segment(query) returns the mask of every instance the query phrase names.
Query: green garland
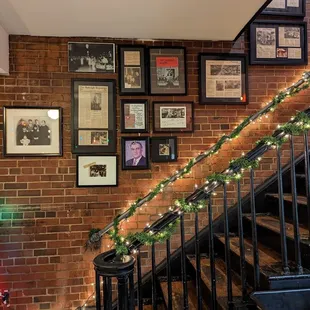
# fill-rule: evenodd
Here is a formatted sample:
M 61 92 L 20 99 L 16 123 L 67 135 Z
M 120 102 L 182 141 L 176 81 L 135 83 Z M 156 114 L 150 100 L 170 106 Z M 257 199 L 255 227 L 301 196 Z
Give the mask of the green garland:
M 154 189 L 148 194 L 142 198 L 139 197 L 134 203 L 132 203 L 129 209 L 128 217 L 133 216 L 138 208 L 142 206 L 143 204 L 152 200 L 170 184 L 178 179 L 183 178 L 186 174 L 190 173 L 193 166 L 199 161 L 205 158 L 207 158 L 218 152 L 227 141 L 237 138 L 244 128 L 254 121 L 254 115 L 248 117 L 228 135 L 223 135 L 211 149 L 211 150 L 204 152 L 189 161 L 187 165 L 170 177 L 165 179 L 156 185 Z M 293 96 L 306 89 L 310 86 L 310 73 L 304 73 L 302 79 L 296 83 L 302 83 L 301 87 L 294 85 L 285 90 L 278 93 L 270 102 L 267 109 L 263 109 L 257 117 L 255 114 L 255 118 L 261 118 L 266 114 L 275 110 L 279 104 L 280 104 L 288 97 Z M 114 242 L 119 254 L 126 252 L 122 239 L 118 234 L 119 230 L 118 228 L 119 222 L 118 217 L 114 221 L 113 230 L 109 232 L 110 237 Z M 94 246 L 94 243 L 100 243 L 102 235 L 101 236 L 100 231 L 97 230 L 91 234 L 86 246 L 88 248 L 93 249 L 99 246 Z M 257 163 L 253 162 L 249 163 L 246 158 L 240 158 L 230 163 L 238 164 L 243 169 L 250 167 L 256 168 Z M 228 182 L 234 178 L 218 174 L 214 174 L 209 177 L 209 181 Z M 293 128 L 284 127 L 285 130 L 292 132 Z M 300 121 L 301 123 L 304 116 L 300 116 Z M 241 174 L 237 174 L 239 179 Z M 309 127 L 310 129 L 310 124 L 308 123 Z M 267 144 L 269 142 L 265 140 Z

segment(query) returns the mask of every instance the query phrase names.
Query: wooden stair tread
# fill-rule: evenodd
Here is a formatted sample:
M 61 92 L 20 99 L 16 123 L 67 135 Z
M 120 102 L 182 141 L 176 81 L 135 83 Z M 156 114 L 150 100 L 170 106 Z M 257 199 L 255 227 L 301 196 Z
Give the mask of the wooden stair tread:
M 267 228 L 276 233 L 280 234 L 280 223 L 279 218 L 275 216 L 265 215 L 257 215 L 256 222 L 261 226 Z M 286 230 L 286 234 L 288 238 L 294 239 L 294 234 L 293 225 L 290 223 L 285 222 Z M 303 238 L 307 238 L 308 236 L 308 230 L 299 225 L 299 231 L 302 239 Z M 251 216 L 249 215 L 244 216 L 249 220 L 251 220 Z
M 298 195 L 297 198 L 297 203 L 301 205 L 307 205 L 307 198 L 306 196 Z M 292 198 L 291 194 L 284 194 L 283 197 L 285 201 L 292 202 Z M 279 195 L 277 194 L 276 194 L 269 193 L 265 195 L 268 197 L 279 198 Z
M 176 282 L 172 282 L 172 309 L 177 310 L 182 310 L 184 309 L 183 304 L 183 284 L 180 280 Z M 194 285 L 191 281 L 187 281 L 188 291 L 188 298 L 189 310 L 196 310 L 197 306 L 196 289 Z M 168 283 L 166 282 L 162 282 L 160 283 L 164 297 L 167 306 L 168 304 Z M 208 309 L 207 307 L 203 302 L 203 309 Z
M 151 305 L 143 305 L 143 310 L 152 310 L 153 308 L 153 306 Z M 157 305 L 157 310 L 165 310 L 165 306 L 161 304 Z M 135 310 L 138 310 L 139 309 L 137 305 L 135 308 Z

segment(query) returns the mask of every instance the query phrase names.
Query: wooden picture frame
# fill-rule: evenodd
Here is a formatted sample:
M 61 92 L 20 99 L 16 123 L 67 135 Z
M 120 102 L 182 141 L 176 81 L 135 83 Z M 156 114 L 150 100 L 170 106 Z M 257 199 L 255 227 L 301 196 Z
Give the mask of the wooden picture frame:
M 151 140 L 151 156 L 152 162 L 173 162 L 177 161 L 178 157 L 177 142 L 177 137 L 175 136 L 166 136 L 164 137 L 152 137 Z
M 77 155 L 76 160 L 76 187 L 114 187 L 118 186 L 118 157 L 115 155 Z
M 199 55 L 199 104 L 242 104 L 244 105 L 248 103 L 248 60 L 246 55 L 234 53 L 228 54 L 209 54 L 203 53 Z
M 118 61 L 119 75 L 119 91 L 120 95 L 145 95 L 148 93 L 147 72 L 147 59 L 146 50 L 145 46 L 141 45 L 119 45 L 118 48 L 118 55 L 119 63 Z
M 3 110 L 4 119 L 3 120 L 4 127 L 3 138 L 3 150 L 4 156 L 17 156 L 21 157 L 28 156 L 62 156 L 62 108 L 58 107 L 20 106 L 6 106 Z
M 265 15 L 288 16 L 299 17 L 305 17 L 306 11 L 306 0 L 296 0 L 292 1 L 288 0 L 281 0 L 279 1 L 273 1 L 263 10 L 262 14 Z
M 122 155 L 122 170 L 146 170 L 150 168 L 149 153 L 149 137 L 143 137 L 140 136 L 136 137 L 121 137 Z
M 72 79 L 72 153 L 78 154 L 79 153 L 87 154 L 94 153 L 116 153 L 116 93 L 115 80 L 95 79 Z
M 150 66 L 149 73 L 149 90 L 150 94 L 158 96 L 162 95 L 167 96 L 171 95 L 176 96 L 183 96 L 187 95 L 187 76 L 186 55 L 186 51 L 185 47 L 165 47 L 162 46 L 158 47 L 149 47 L 149 62 Z
M 304 65 L 308 63 L 307 25 L 305 22 L 293 21 L 278 21 L 260 20 L 252 23 L 250 27 L 250 65 Z
M 121 107 L 121 133 L 145 133 L 149 132 L 149 117 L 148 119 L 149 111 L 149 105 L 147 99 L 123 99 L 120 101 Z
M 190 133 L 194 131 L 194 106 L 193 102 L 153 102 L 153 132 L 157 133 L 161 133 L 165 132 L 174 133 L 176 132 L 181 133 Z

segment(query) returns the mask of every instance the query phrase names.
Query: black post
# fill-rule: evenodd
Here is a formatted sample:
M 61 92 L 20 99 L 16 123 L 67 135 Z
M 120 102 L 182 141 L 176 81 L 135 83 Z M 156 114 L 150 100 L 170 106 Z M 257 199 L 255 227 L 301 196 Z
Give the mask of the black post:
M 202 309 L 202 305 L 201 286 L 201 270 L 200 255 L 199 236 L 199 219 L 198 212 L 196 212 L 195 215 L 195 248 L 196 268 L 196 285 L 197 305 L 197 309 L 200 310 Z
M 223 186 L 224 194 L 223 192 L 224 200 L 224 226 L 225 246 L 225 262 L 226 266 L 227 282 L 227 294 L 228 308 L 230 308 L 233 300 L 232 295 L 232 284 L 231 263 L 230 246 L 229 225 L 228 213 L 227 196 L 227 186 L 225 182 Z
M 251 167 L 250 172 L 250 186 L 251 206 L 251 216 L 252 236 L 253 253 L 254 271 L 254 290 L 258 290 L 260 286 L 260 272 L 259 261 L 258 246 L 257 233 L 256 212 L 255 199 L 254 178 L 254 171 Z
M 243 219 L 242 203 L 241 196 L 241 187 L 240 180 L 238 180 L 237 183 L 238 206 L 238 231 L 239 237 L 240 257 L 240 273 L 241 277 L 242 295 L 243 301 L 245 301 L 247 296 L 246 274 L 246 268 L 245 253 L 244 240 Z
M 290 153 L 291 175 L 291 181 L 292 201 L 293 215 L 294 237 L 295 258 L 297 271 L 300 275 L 303 271 L 301 260 L 300 239 L 299 227 L 298 210 L 297 198 L 296 179 L 295 165 L 294 146 L 294 142 L 293 135 L 290 135 Z
M 216 310 L 217 308 L 216 280 L 215 261 L 214 239 L 213 224 L 212 201 L 211 196 L 208 199 L 208 215 L 209 235 L 209 257 L 210 261 L 211 277 L 211 309 Z
M 308 134 L 307 130 L 304 134 L 304 148 L 305 164 L 305 168 L 306 186 L 307 203 L 308 221 L 308 234 L 309 232 L 308 238 L 310 241 L 310 170 L 309 153 Z
M 118 309 L 121 310 L 128 310 L 128 275 L 122 275 L 117 278 L 118 280 Z
M 99 309 L 101 308 L 101 299 L 100 292 L 101 294 L 100 283 L 100 276 L 96 271 L 95 277 L 96 277 L 95 281 L 96 297 L 96 308 Z M 104 297 L 105 299 L 105 296 Z
M 129 310 L 134 310 L 135 308 L 135 298 L 134 281 L 134 277 L 132 272 L 129 276 Z
M 172 285 L 171 268 L 171 254 L 170 243 L 170 239 L 167 239 L 166 244 L 166 248 L 167 254 L 166 259 L 167 257 L 167 275 L 168 293 L 168 310 L 172 310 Z
M 138 288 L 137 292 L 138 298 L 138 310 L 143 310 L 143 306 L 142 291 L 142 283 L 141 266 L 141 256 L 140 251 L 138 251 L 137 258 L 137 280 Z
M 153 310 L 157 310 L 157 298 L 156 275 L 156 270 L 155 253 L 155 245 L 156 244 L 152 243 L 152 254 L 151 252 L 152 260 L 152 300 Z
M 281 246 L 282 266 L 284 275 L 289 273 L 289 271 L 287 253 L 286 235 L 285 216 L 284 207 L 283 186 L 282 176 L 281 155 L 281 148 L 279 145 L 277 148 L 277 173 L 278 183 L 279 205 L 279 212 L 280 224 Z
M 111 278 L 109 277 L 104 277 L 104 310 L 112 310 L 112 295 Z
M 182 213 L 180 216 L 180 220 L 181 240 L 181 271 L 183 286 L 183 298 L 184 302 L 183 307 L 184 310 L 188 310 L 189 309 L 188 302 L 188 291 L 187 282 L 186 263 L 185 243 L 184 218 L 184 216 Z

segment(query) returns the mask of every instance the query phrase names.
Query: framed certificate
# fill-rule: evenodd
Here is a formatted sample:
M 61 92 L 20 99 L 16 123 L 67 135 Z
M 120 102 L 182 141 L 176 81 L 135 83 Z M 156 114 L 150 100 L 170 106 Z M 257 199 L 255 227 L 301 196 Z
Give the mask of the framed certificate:
M 82 79 L 72 79 L 72 153 L 116 153 L 116 127 L 115 80 Z
M 289 16 L 293 16 L 304 17 L 306 12 L 306 0 L 273 0 L 266 8 L 262 13 L 262 14 L 267 15 L 276 15 Z

